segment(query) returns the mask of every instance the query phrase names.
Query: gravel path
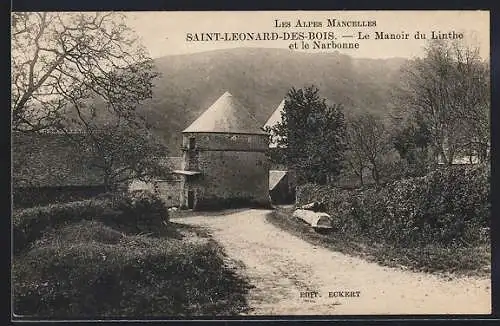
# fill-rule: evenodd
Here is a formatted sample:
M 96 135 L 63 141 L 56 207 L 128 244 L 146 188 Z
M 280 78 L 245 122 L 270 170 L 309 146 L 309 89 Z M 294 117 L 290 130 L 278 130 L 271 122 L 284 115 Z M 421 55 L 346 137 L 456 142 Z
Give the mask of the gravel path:
M 240 272 L 247 276 L 254 287 L 247 296 L 251 309 L 250 315 L 312 315 L 361 314 L 489 314 L 491 307 L 490 279 L 460 278 L 446 280 L 437 276 L 423 273 L 417 273 L 385 267 L 310 244 L 299 238 L 277 228 L 266 221 L 265 216 L 270 211 L 260 210 L 235 210 L 208 216 L 203 215 L 173 219 L 174 222 L 202 226 L 208 229 L 214 238 L 225 247 L 227 254 L 233 259 L 241 261 L 245 267 Z

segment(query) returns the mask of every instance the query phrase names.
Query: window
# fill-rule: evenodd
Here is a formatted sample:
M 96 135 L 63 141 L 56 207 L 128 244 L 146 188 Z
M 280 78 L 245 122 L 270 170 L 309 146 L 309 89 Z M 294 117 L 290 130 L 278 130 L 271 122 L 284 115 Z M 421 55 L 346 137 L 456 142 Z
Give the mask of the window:
M 194 149 L 196 145 L 196 139 L 194 137 L 190 137 L 189 140 L 189 149 Z

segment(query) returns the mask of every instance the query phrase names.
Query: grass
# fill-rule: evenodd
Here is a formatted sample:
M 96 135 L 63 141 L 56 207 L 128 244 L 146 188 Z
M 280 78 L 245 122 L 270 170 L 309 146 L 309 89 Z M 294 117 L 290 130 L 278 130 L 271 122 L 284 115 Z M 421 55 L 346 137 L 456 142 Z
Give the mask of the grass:
M 361 235 L 351 235 L 333 231 L 323 234 L 316 232 L 309 226 L 300 220 L 292 217 L 293 208 L 286 208 L 278 207 L 268 215 L 267 220 L 274 225 L 313 244 L 346 254 L 359 257 L 385 266 L 394 267 L 416 271 L 432 273 L 447 277 L 459 276 L 467 276 L 490 277 L 491 271 L 491 254 L 489 245 L 466 247 L 448 247 L 432 244 L 407 248 L 398 247 L 385 243 L 377 243 Z
M 229 267 L 228 259 L 222 248 L 201 229 L 174 223 L 168 223 L 168 231 L 156 236 L 145 234 L 126 234 L 96 221 L 83 221 L 53 228 L 33 243 L 30 249 L 15 257 L 13 263 L 14 309 L 16 314 L 38 319 L 53 318 L 127 318 L 183 316 L 223 316 L 236 315 L 248 309 L 245 297 L 249 287 L 248 282 Z

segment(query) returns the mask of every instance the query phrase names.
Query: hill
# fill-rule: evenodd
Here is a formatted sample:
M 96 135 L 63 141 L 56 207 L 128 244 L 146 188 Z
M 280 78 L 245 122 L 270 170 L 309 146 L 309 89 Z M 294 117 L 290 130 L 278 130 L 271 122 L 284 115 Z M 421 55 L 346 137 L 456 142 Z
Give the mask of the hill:
M 407 61 L 401 58 L 387 59 L 360 59 L 337 53 L 320 53 L 316 54 L 296 52 L 281 49 L 237 48 L 238 49 L 220 50 L 191 54 L 167 56 L 155 59 L 155 66 L 162 75 L 156 81 L 152 99 L 143 106 L 144 113 L 154 130 L 169 146 L 172 155 L 178 155 L 180 150 L 181 131 L 191 123 L 223 93 L 228 91 L 240 100 L 263 125 L 292 86 L 298 88 L 313 84 L 319 88 L 321 95 L 333 102 L 343 104 L 346 111 L 371 112 L 384 115 L 390 111 L 391 107 L 390 91 L 398 81 L 400 68 Z

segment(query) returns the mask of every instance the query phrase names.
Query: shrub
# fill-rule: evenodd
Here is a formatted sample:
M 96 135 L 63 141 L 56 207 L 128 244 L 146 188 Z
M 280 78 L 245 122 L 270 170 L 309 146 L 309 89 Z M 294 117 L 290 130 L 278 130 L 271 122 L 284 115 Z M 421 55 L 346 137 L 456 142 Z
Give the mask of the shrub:
M 328 212 L 334 217 L 337 226 L 341 231 L 363 235 L 374 240 L 406 246 L 410 246 L 416 243 L 432 243 L 468 245 L 484 241 L 483 230 L 489 227 L 490 213 L 489 184 L 489 168 L 485 166 L 454 167 L 435 170 L 425 176 L 392 182 L 378 191 L 374 189 L 348 191 L 330 187 L 323 187 L 311 184 L 300 187 L 297 194 L 299 205 L 314 201 L 324 201 Z
M 214 242 L 208 241 L 186 242 L 175 239 L 149 237 L 145 235 L 124 235 L 98 221 L 83 221 L 62 227 L 47 233 L 37 241 L 32 249 L 16 257 L 13 264 L 14 310 L 18 314 L 41 318 L 61 318 L 132 317 L 236 313 L 230 310 L 239 304 L 243 305 L 245 284 L 224 267 L 224 254 Z
M 122 231 L 131 233 L 146 232 L 158 233 L 164 226 L 164 222 L 168 220 L 168 212 L 160 198 L 145 192 L 136 192 L 131 194 L 122 194 L 108 195 L 93 199 L 24 209 L 16 211 L 13 216 L 13 228 L 14 250 L 16 254 L 24 249 L 41 235 L 48 228 L 84 220 L 99 220 Z
M 79 201 L 93 198 L 105 192 L 105 186 L 67 186 L 65 187 L 33 187 L 13 188 L 13 206 L 16 208 L 25 208 L 39 206 L 43 206 L 56 203 Z
M 475 246 L 464 246 L 456 244 L 443 245 L 439 243 L 423 244 L 416 246 L 399 246 L 389 243 L 373 240 L 361 233 L 345 232 L 338 229 L 329 234 L 320 234 L 312 230 L 309 225 L 298 219 L 290 218 L 293 210 L 289 208 L 279 207 L 278 209 L 267 215 L 267 221 L 315 245 L 319 245 L 344 254 L 359 256 L 369 261 L 375 262 L 385 266 L 396 267 L 405 266 L 415 271 L 447 273 L 490 277 L 491 273 L 491 258 L 490 247 L 487 243 Z

